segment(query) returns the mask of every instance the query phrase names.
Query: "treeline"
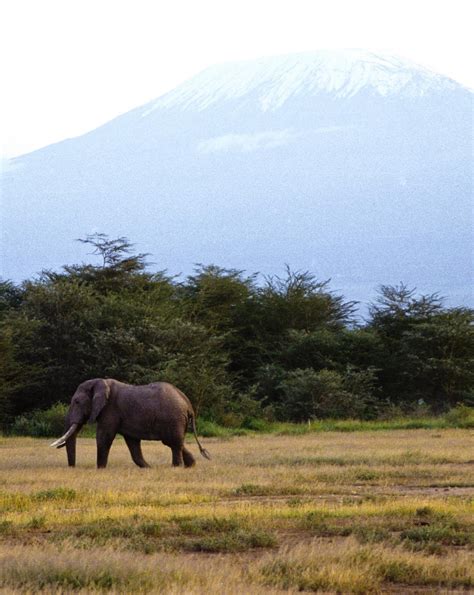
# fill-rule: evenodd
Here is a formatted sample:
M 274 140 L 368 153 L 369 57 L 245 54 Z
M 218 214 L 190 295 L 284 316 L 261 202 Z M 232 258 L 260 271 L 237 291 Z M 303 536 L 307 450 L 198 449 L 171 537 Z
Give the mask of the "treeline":
M 91 377 L 113 377 L 136 385 L 162 379 L 174 383 L 190 396 L 200 416 L 228 425 L 246 424 L 246 420 L 258 418 L 297 421 L 319 418 L 373 418 L 411 412 L 422 407 L 434 413 L 442 412 L 459 403 L 474 405 L 474 349 L 473 310 L 464 307 L 448 308 L 437 295 L 419 296 L 405 285 L 381 287 L 376 301 L 370 306 L 367 320 L 362 324 L 355 321 L 356 304 L 343 299 L 308 272 L 292 272 L 288 267 L 283 277 L 268 277 L 257 283 L 257 276 L 213 266 L 200 266 L 184 282 L 163 272 L 149 273 L 146 254 L 136 254 L 126 238 L 111 239 L 100 233 L 83 239 L 101 259 L 100 265 L 86 264 L 65 266 L 61 272 L 44 271 L 38 278 L 19 285 L 6 281 L 0 283 L 0 421 L 7 428 L 16 416 L 35 409 L 46 409 L 59 401 L 68 402 L 77 384 Z

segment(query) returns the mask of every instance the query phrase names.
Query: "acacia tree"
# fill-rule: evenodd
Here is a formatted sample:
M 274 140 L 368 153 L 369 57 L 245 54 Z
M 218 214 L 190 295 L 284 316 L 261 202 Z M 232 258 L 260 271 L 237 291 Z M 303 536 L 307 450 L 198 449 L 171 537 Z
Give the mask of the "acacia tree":
M 134 244 L 124 237 L 110 239 L 105 233 L 94 233 L 76 241 L 92 247 L 90 255 L 99 257 L 99 264 L 87 263 L 65 265 L 61 272 L 50 271 L 46 270 L 42 272 L 41 276 L 44 281 L 56 281 L 60 279 L 75 280 L 92 285 L 96 291 L 103 293 L 110 291 L 115 292 L 125 290 L 140 290 L 156 280 L 170 281 L 165 270 L 152 274 L 146 270 L 150 263 L 147 261 L 148 253 L 134 253 Z
M 29 409 L 47 407 L 59 400 L 68 401 L 77 384 L 90 377 L 115 377 L 122 381 L 141 384 L 164 378 L 173 381 L 189 392 L 190 399 L 197 395 L 198 405 L 209 413 L 222 410 L 223 395 L 231 391 L 227 371 L 227 358 L 220 336 L 198 322 L 186 320 L 184 311 L 176 297 L 176 287 L 164 273 L 150 274 L 146 272 L 145 254 L 131 254 L 131 244 L 123 238 L 111 241 L 101 233 L 84 241 L 93 245 L 101 256 L 100 266 L 87 264 L 67 266 L 59 273 L 46 271 L 36 280 L 24 285 L 21 305 L 6 316 L 4 323 L 12 336 L 16 347 L 15 361 L 21 366 L 38 371 L 32 383 L 26 380 L 12 391 L 9 397 L 15 413 Z
M 346 302 L 342 296 L 336 295 L 328 289 L 330 280 L 320 281 L 309 271 L 292 271 L 287 264 L 285 277 L 271 276 L 266 277 L 264 285 L 259 290 L 258 295 L 261 308 L 262 325 L 267 333 L 280 335 L 285 331 L 290 329 L 308 331 L 324 328 L 340 329 L 350 322 L 356 306 L 356 302 Z
M 427 402 L 434 410 L 444 410 L 458 402 L 469 401 L 474 381 L 474 311 L 468 308 L 444 308 L 442 299 L 437 294 L 417 296 L 415 290 L 402 285 L 396 286 L 382 286 L 378 300 L 371 307 L 368 328 L 374 330 L 380 341 L 379 361 L 375 364 L 379 369 L 379 376 L 384 394 L 394 402 L 414 404 L 419 401 Z

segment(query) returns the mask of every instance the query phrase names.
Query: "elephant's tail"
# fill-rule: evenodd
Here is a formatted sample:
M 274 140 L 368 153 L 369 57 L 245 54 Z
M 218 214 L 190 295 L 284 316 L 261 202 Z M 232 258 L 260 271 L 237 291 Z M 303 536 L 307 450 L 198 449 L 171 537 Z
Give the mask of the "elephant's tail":
M 192 429 L 198 446 L 201 454 L 203 457 L 209 460 L 211 459 L 211 457 L 208 451 L 202 447 L 200 443 L 198 438 L 197 433 L 195 422 L 195 418 L 194 414 L 190 414 L 190 418 L 192 423 Z

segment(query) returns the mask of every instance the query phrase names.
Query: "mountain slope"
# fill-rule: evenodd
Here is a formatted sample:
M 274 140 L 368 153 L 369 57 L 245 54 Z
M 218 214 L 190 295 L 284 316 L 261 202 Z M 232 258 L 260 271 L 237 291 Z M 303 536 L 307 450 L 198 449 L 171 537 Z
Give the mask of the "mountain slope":
M 354 50 L 292 55 L 211 67 L 167 94 L 79 138 L 68 140 L 11 161 L 3 182 L 4 231 L 3 235 L 4 275 L 18 279 L 44 268 L 80 260 L 80 247 L 71 240 L 97 230 L 127 236 L 138 243 L 141 250 L 153 253 L 157 266 L 187 273 L 197 261 L 275 274 L 286 262 L 295 268 L 312 269 L 320 278 L 333 277 L 333 287 L 356 299 L 369 300 L 377 284 L 404 281 L 426 291 L 440 291 L 454 302 L 469 302 L 471 283 L 471 212 L 472 190 L 471 147 L 472 93 L 455 82 L 393 57 Z

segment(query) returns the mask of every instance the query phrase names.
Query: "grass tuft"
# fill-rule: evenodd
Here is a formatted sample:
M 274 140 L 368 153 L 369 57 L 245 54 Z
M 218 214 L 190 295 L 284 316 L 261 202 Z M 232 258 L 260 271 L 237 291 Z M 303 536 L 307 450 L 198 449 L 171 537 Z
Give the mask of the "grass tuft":
M 69 488 L 59 487 L 55 488 L 46 490 L 42 490 L 32 495 L 32 499 L 38 501 L 46 501 L 55 500 L 72 501 L 76 499 L 77 495 L 76 490 Z
M 44 529 L 46 526 L 46 518 L 43 514 L 42 516 L 34 516 L 26 523 L 25 527 L 28 529 L 36 530 L 40 529 Z
M 212 535 L 180 542 L 180 548 L 186 551 L 217 553 L 229 553 L 244 552 L 252 549 L 261 548 L 271 548 L 276 546 L 277 542 L 275 536 L 265 531 L 246 529 L 241 529 L 233 533 L 226 533 L 219 535 Z
M 97 558 L 97 553 L 81 552 L 80 556 L 70 557 L 58 552 L 43 552 L 33 549 L 34 555 L 27 559 L 23 557 L 14 557 L 14 553 L 0 557 L 0 588 L 5 589 L 26 592 L 55 592 L 62 593 L 74 591 L 101 592 L 133 592 L 142 593 L 149 592 L 155 584 L 161 582 L 149 572 L 138 570 L 130 564 L 124 566 L 110 554 L 105 562 Z
M 245 483 L 235 488 L 232 493 L 237 496 L 264 496 L 269 494 L 273 491 L 269 486 L 265 486 L 256 484 L 249 483 Z

